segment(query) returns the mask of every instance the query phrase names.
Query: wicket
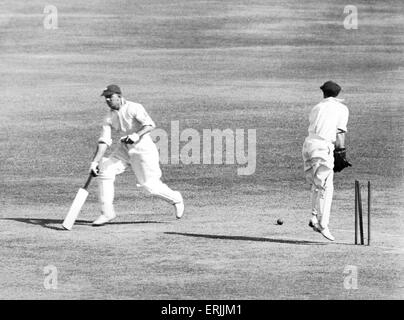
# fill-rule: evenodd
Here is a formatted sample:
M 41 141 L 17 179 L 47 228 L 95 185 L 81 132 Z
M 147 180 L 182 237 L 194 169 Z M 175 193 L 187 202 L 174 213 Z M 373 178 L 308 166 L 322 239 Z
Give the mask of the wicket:
M 358 228 L 359 226 L 360 238 L 360 245 L 364 245 L 364 237 L 363 214 L 362 201 L 361 190 L 361 186 L 358 180 L 355 180 L 355 245 L 359 244 L 358 241 Z M 368 190 L 367 199 L 367 245 L 370 246 L 371 236 L 371 184 L 368 180 L 367 187 L 367 192 Z

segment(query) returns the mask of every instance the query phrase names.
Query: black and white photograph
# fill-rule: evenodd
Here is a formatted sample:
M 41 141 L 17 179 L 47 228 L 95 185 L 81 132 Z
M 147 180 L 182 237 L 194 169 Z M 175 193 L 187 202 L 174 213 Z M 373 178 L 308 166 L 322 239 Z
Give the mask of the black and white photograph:
M 404 131 L 404 5 L 402 1 L 282 0 L 88 0 L 2 0 L 0 4 L 0 67 L 2 78 L 2 103 L 0 115 L 0 300 L 102 300 L 161 301 L 152 311 L 160 319 L 199 318 L 204 319 L 237 318 L 247 314 L 243 301 L 403 300 L 404 296 Z

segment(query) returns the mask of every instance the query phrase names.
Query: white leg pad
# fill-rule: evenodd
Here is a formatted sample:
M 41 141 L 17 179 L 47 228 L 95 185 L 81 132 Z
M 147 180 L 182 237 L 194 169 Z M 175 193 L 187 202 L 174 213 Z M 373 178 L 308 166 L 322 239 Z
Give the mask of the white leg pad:
M 101 205 L 101 210 L 104 215 L 108 217 L 115 217 L 115 214 L 113 206 L 114 194 L 114 183 L 116 175 L 121 173 L 125 171 L 127 164 L 123 161 L 116 158 L 113 157 L 109 158 L 103 158 L 100 164 L 100 173 L 98 177 L 99 197 L 99 201 Z

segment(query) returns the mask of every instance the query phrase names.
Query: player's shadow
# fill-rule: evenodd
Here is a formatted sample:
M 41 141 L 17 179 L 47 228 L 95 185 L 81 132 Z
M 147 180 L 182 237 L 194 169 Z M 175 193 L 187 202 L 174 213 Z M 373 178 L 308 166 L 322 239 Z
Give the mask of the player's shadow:
M 230 240 L 249 241 L 268 242 L 288 244 L 307 245 L 324 245 L 327 243 L 321 242 L 302 240 L 280 239 L 262 237 L 240 236 L 219 235 L 207 234 L 182 233 L 176 232 L 164 232 L 167 234 L 175 235 L 179 235 L 191 237 L 196 237 L 212 239 Z
M 34 225 L 38 225 L 42 227 L 54 230 L 61 231 L 66 231 L 61 225 L 64 221 L 61 219 L 49 219 L 29 218 L 4 218 L 0 220 L 10 220 L 29 224 Z M 107 225 L 113 225 L 136 224 L 159 223 L 163 223 L 165 222 L 145 220 L 147 221 L 118 222 L 111 222 Z M 92 221 L 86 220 L 76 220 L 74 225 L 83 225 L 92 226 Z M 60 226 L 53 226 L 58 225 Z

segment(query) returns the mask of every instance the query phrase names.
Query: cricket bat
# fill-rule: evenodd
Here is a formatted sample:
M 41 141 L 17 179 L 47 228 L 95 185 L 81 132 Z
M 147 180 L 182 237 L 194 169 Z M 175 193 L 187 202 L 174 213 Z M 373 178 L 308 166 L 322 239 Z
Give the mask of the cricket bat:
M 90 172 L 90 174 L 84 186 L 84 187 L 79 189 L 71 206 L 62 224 L 63 228 L 67 230 L 71 230 L 79 214 L 81 209 L 85 202 L 88 195 L 88 193 L 87 189 L 90 183 L 92 178 L 92 174 Z

